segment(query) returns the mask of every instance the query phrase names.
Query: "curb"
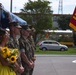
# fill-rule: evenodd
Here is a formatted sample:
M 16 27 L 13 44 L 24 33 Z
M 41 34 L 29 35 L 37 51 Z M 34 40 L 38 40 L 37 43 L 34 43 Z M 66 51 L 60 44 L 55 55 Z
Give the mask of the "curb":
M 48 55 L 42 54 L 44 55 L 38 54 L 37 56 L 37 54 L 34 56 L 41 57 L 76 57 L 76 55 Z

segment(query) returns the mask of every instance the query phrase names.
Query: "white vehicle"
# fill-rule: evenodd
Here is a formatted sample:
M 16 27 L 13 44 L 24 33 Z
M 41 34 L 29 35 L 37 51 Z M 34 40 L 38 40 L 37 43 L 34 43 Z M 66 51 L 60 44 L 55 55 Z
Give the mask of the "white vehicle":
M 52 40 L 45 40 L 41 42 L 40 41 L 39 48 L 39 49 L 44 51 L 47 50 L 58 50 L 63 51 L 68 50 L 68 47 L 65 45 L 63 45 L 56 41 Z

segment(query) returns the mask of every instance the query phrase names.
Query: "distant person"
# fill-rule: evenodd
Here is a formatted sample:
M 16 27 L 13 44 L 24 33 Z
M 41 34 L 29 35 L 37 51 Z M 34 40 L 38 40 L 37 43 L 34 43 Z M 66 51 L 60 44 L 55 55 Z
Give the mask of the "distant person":
M 30 46 L 31 46 L 32 54 L 32 58 L 31 58 L 35 65 L 35 62 L 36 58 L 35 53 L 36 49 L 34 40 L 33 36 L 36 30 L 35 29 L 32 25 L 27 26 L 31 29 L 30 32 L 30 34 L 28 38 Z M 30 72 L 30 75 L 34 74 L 33 73 L 34 67 L 33 67 Z

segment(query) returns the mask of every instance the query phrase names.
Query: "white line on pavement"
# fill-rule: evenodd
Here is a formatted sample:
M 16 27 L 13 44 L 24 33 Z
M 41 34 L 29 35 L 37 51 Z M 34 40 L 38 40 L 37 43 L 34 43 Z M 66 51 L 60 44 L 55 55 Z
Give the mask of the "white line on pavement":
M 76 60 L 73 60 L 72 63 L 76 63 Z

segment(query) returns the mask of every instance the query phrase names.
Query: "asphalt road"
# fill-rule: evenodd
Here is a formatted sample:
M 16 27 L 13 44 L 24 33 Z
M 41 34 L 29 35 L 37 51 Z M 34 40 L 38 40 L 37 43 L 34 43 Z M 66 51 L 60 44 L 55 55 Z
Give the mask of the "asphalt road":
M 36 58 L 35 66 L 33 75 L 76 75 L 76 56 L 74 55 L 37 55 Z

